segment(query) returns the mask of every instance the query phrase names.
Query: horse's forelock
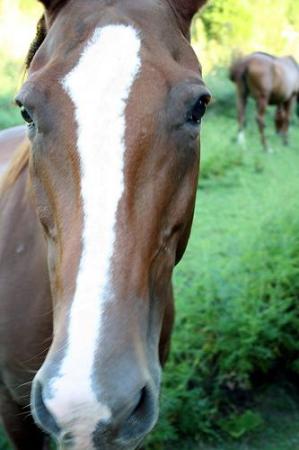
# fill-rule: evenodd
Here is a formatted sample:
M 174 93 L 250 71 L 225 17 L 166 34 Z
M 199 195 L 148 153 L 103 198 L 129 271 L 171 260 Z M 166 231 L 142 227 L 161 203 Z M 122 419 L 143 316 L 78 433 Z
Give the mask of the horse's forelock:
M 67 2 L 69 0 L 39 0 L 44 6 L 47 10 L 54 9 L 61 6 Z
M 25 60 L 25 69 L 28 70 L 35 54 L 41 45 L 45 38 L 47 33 L 47 25 L 48 21 L 47 20 L 49 13 L 57 12 L 58 8 L 60 8 L 66 4 L 68 0 L 38 0 L 43 4 L 45 8 L 45 12 L 38 21 L 37 26 L 35 38 L 31 44 Z
M 28 70 L 32 61 L 34 57 L 34 56 L 44 40 L 46 36 L 46 26 L 45 17 L 46 16 L 42 15 L 38 22 L 35 37 L 31 44 L 25 60 L 25 66 L 26 70 Z
M 288 55 L 288 59 L 295 65 L 298 70 L 299 70 L 299 65 L 296 60 L 292 55 Z

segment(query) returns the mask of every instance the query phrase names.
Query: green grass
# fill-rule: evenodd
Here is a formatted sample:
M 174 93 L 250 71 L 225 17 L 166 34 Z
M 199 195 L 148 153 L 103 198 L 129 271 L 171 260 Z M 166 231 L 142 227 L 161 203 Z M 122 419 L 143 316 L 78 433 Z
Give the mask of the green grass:
M 210 77 L 209 84 L 216 99 L 205 119 L 202 131 L 202 167 L 193 227 L 189 245 L 183 260 L 176 269 L 174 278 L 177 314 L 171 357 L 164 372 L 160 420 L 147 445 L 148 450 L 299 450 L 299 408 L 298 393 L 293 386 L 270 376 L 284 356 L 288 356 L 289 368 L 297 375 L 298 351 L 296 335 L 299 341 L 298 311 L 294 306 L 294 301 L 299 295 L 298 267 L 299 255 L 299 222 L 298 218 L 299 194 L 299 133 L 298 120 L 293 117 L 290 133 L 290 147 L 284 147 L 274 132 L 271 109 L 267 114 L 267 134 L 274 154 L 265 154 L 261 149 L 256 127 L 252 101 L 249 107 L 249 114 L 246 149 L 240 149 L 235 140 L 237 128 L 234 105 L 235 100 L 233 86 L 222 72 Z M 19 119 L 14 115 L 7 118 L 1 110 L 0 124 L 17 123 Z M 0 439 L 0 450 L 7 449 Z M 282 370 L 286 369 L 287 363 L 283 361 Z M 255 381 L 261 375 L 263 382 Z M 233 435 L 241 436 L 234 440 Z
M 260 394 L 255 407 L 263 418 L 263 425 L 254 432 L 238 440 L 218 438 L 216 442 L 206 441 L 200 441 L 196 443 L 187 439 L 178 443 L 178 444 L 163 442 L 159 448 L 166 450 L 299 450 L 299 417 L 298 394 L 293 392 L 291 387 L 283 385 L 276 385 L 268 388 Z

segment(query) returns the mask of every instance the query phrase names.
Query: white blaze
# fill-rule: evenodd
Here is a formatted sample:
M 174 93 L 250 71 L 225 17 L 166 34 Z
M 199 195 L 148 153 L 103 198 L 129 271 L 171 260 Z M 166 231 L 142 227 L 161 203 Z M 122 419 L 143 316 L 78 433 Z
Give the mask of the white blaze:
M 63 87 L 74 103 L 77 128 L 77 146 L 80 160 L 81 176 L 81 193 L 84 217 L 82 241 L 82 253 L 77 277 L 76 288 L 70 312 L 67 349 L 58 374 L 51 384 L 52 398 L 46 401 L 48 407 L 60 425 L 71 430 L 73 425 L 75 435 L 80 421 L 80 449 L 93 447 L 89 435 L 99 420 L 108 420 L 111 414 L 108 407 L 98 402 L 92 387 L 92 372 L 95 356 L 101 337 L 101 329 L 104 318 L 105 304 L 113 298 L 113 288 L 111 284 L 111 260 L 114 250 L 116 220 L 118 207 L 124 188 L 125 126 L 125 110 L 130 91 L 140 68 L 140 40 L 135 29 L 124 25 L 112 25 L 96 29 L 84 50 L 78 63 L 63 80 Z M 75 446 L 79 448 L 79 440 Z

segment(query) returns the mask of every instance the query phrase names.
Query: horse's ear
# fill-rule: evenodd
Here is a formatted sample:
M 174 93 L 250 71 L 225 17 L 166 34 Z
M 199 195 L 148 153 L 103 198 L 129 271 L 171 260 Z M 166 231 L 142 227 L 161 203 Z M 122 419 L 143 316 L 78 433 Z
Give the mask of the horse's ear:
M 192 19 L 196 12 L 206 4 L 208 0 L 171 0 L 171 2 L 173 6 L 179 15 L 184 19 L 190 23 Z
M 56 15 L 69 0 L 37 0 L 41 3 L 42 3 L 45 9 L 45 14 L 44 12 L 46 26 L 47 30 L 51 25 L 51 24 L 56 16 Z
M 59 7 L 63 6 L 64 2 L 65 4 L 67 0 L 39 0 L 44 6 L 46 9 L 47 10 L 53 10 Z

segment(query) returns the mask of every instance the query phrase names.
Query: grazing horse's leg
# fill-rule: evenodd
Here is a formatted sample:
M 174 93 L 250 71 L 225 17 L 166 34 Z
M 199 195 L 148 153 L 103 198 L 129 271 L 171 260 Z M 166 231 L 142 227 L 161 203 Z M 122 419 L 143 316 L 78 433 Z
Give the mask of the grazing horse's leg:
M 283 104 L 284 116 L 283 114 L 284 119 L 282 127 L 282 131 L 281 131 L 283 143 L 284 145 L 288 145 L 288 133 L 290 120 L 290 116 L 292 108 L 293 101 L 293 97 L 290 98 L 290 99 L 283 103 L 285 104 Z
M 284 109 L 282 104 L 281 103 L 277 105 L 275 116 L 275 126 L 277 134 L 282 134 L 282 132 L 284 121 L 284 113 L 285 115 Z
M 261 140 L 264 150 L 267 151 L 269 150 L 268 147 L 265 135 L 265 123 L 264 119 L 266 108 L 268 101 L 266 97 L 262 96 L 263 97 L 258 97 L 256 100 L 257 110 L 257 114 L 256 118 L 261 138 Z
M 275 121 L 276 129 L 277 133 L 281 135 L 283 144 L 288 146 L 288 132 L 290 116 L 292 104 L 292 98 L 282 104 L 278 104 L 275 117 Z
M 239 125 L 238 138 L 238 143 L 244 146 L 245 140 L 244 130 L 245 126 L 245 115 L 246 107 L 248 96 L 248 90 L 243 80 L 239 80 L 237 83 L 237 103 L 238 121 Z
M 5 430 L 12 443 L 15 450 L 50 450 L 50 443 L 44 433 L 34 424 L 29 408 L 25 408 L 20 406 L 13 400 L 8 392 L 4 388 L 0 388 L 0 414 L 2 418 Z

